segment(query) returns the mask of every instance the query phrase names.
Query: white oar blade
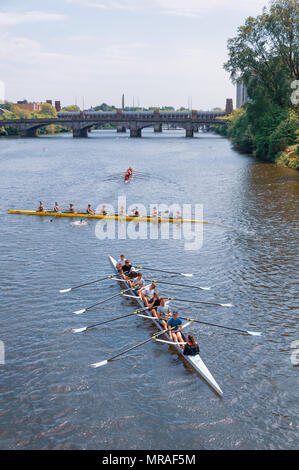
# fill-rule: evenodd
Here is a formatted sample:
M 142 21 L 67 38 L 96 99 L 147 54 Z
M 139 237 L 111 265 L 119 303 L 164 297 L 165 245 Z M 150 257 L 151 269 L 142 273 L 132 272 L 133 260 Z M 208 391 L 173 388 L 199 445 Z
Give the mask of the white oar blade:
M 66 293 L 71 291 L 73 289 L 71 288 L 67 288 L 69 289 L 64 289 L 58 291 L 61 293 Z
M 181 273 L 182 276 L 187 277 L 193 277 L 193 274 L 187 273 Z
M 204 287 L 200 286 L 200 289 L 203 290 L 209 290 L 212 288 L 208 287 Z
M 81 327 L 83 328 L 73 329 L 72 328 L 72 332 L 75 333 L 79 333 L 83 332 L 87 330 L 87 327 Z
M 96 368 L 106 365 L 108 362 L 109 361 L 106 360 L 96 363 L 91 364 L 90 367 Z
M 73 313 L 77 315 L 79 314 L 83 314 L 82 313 L 86 312 L 86 309 L 82 309 L 74 312 Z
M 233 307 L 233 304 L 229 303 L 228 303 L 226 304 L 219 304 L 223 307 L 230 307 L 228 308 Z
M 248 334 L 254 336 L 260 336 L 263 334 L 260 332 L 247 331 Z

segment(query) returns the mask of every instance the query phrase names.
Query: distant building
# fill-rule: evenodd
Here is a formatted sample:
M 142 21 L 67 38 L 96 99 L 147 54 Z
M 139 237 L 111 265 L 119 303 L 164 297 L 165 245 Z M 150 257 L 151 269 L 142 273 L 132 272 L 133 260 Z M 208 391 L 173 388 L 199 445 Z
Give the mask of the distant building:
M 60 112 L 61 110 L 61 101 L 55 101 L 55 108 L 57 112 Z
M 14 105 L 20 108 L 20 109 L 32 112 L 33 111 L 40 111 L 41 109 L 41 103 L 31 102 L 33 103 L 28 103 L 28 101 L 27 100 L 23 100 L 21 101 L 17 101 Z
M 232 114 L 233 110 L 233 100 L 231 99 L 226 99 L 226 105 L 225 112 L 227 116 L 231 114 Z
M 236 95 L 236 107 L 238 108 L 242 106 L 245 102 L 248 102 L 248 98 L 247 91 L 245 84 L 241 81 L 239 81 L 237 82 Z
M 46 103 L 50 104 L 52 107 L 52 100 L 48 99 L 50 100 L 46 100 Z

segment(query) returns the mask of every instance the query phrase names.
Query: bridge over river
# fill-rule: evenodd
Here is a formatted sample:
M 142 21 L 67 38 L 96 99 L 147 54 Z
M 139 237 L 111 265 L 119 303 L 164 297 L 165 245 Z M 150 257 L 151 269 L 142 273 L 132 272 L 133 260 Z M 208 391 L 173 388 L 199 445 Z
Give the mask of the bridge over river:
M 97 112 L 89 109 L 89 111 L 73 112 L 59 112 L 55 118 L 4 119 L 0 121 L 0 125 L 4 127 L 10 127 L 16 129 L 22 137 L 37 137 L 39 128 L 50 125 L 61 125 L 73 131 L 73 137 L 83 138 L 88 136 L 88 132 L 93 128 L 97 128 L 102 127 L 108 124 L 116 127 L 118 132 L 126 132 L 127 128 L 130 132 L 130 137 L 142 137 L 142 129 L 148 127 L 153 127 L 155 132 L 162 132 L 163 125 L 174 127 L 184 128 L 186 132 L 186 137 L 193 137 L 194 132 L 198 132 L 199 129 L 205 130 L 209 130 L 211 125 L 220 124 L 225 125 L 227 121 L 224 117 L 228 114 L 227 110 L 222 112 L 200 112 L 195 110 L 182 112 L 140 111 L 136 112 L 124 111 L 120 110 L 112 112 Z

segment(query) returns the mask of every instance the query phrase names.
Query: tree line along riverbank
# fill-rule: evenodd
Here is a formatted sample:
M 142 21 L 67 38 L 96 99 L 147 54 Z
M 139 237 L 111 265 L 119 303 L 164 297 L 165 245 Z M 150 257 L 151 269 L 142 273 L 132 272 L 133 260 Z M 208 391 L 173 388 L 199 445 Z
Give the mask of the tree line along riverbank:
M 263 11 L 260 16 L 247 18 L 243 26 L 239 27 L 235 37 L 228 40 L 228 60 L 224 65 L 234 83 L 243 82 L 247 89 L 248 101 L 230 115 L 227 126 L 212 126 L 215 132 L 230 138 L 235 148 L 247 154 L 251 154 L 260 159 L 299 169 L 299 23 L 298 6 L 296 0 L 273 0 Z

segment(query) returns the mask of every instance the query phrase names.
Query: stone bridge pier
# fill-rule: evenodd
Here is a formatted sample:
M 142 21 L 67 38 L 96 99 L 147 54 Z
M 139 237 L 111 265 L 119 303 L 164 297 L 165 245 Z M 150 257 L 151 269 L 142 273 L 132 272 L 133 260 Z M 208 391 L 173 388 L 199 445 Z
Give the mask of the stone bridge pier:
M 118 125 L 117 128 L 117 133 L 126 133 L 126 127 L 121 125 Z
M 161 133 L 162 131 L 162 124 L 155 124 L 154 127 L 154 132 L 157 133 Z

